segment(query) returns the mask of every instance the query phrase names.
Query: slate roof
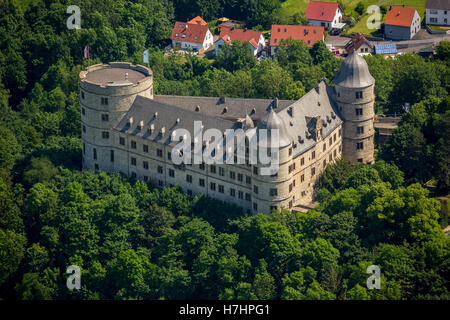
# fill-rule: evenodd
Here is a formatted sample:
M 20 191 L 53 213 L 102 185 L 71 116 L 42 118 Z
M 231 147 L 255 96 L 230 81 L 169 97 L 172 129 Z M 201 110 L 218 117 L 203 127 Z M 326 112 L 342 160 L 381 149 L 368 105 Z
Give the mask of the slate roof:
M 289 25 L 272 25 L 271 33 L 270 46 L 279 46 L 280 40 L 285 39 L 285 40 L 290 38 L 294 40 L 304 40 L 305 44 L 311 47 L 318 41 L 323 40 L 324 36 L 324 30 L 325 30 L 323 26 L 311 26 Z
M 194 121 L 201 121 L 204 126 L 203 130 L 215 128 L 223 132 L 227 129 L 239 128 L 235 119 L 230 120 L 219 112 L 225 104 L 234 118 L 238 117 L 251 127 L 249 117 L 256 122 L 263 121 L 257 128 L 264 127 L 264 118 L 267 123 L 270 117 L 276 119 L 275 127 L 283 129 L 283 140 L 294 142 L 293 152 L 294 156 L 305 152 L 316 144 L 314 130 L 317 120 L 321 121 L 324 139 L 342 123 L 337 107 L 333 101 L 334 88 L 327 85 L 324 80 L 319 85 L 297 101 L 285 100 L 253 99 L 227 98 L 223 104 L 220 98 L 206 97 L 155 96 L 154 100 L 140 96 L 136 97 L 130 109 L 113 129 L 131 136 L 135 136 L 173 146 L 179 142 L 173 142 L 170 138 L 174 130 L 181 128 L 185 129 L 192 133 L 194 129 Z M 246 106 L 255 106 L 256 112 L 252 115 L 246 116 Z M 268 113 L 274 105 L 279 105 L 274 110 L 275 116 Z M 153 123 L 154 130 L 151 134 L 148 130 Z M 130 117 L 134 119 L 130 127 L 128 124 Z M 161 128 L 165 129 L 164 135 L 160 136 Z M 199 111 L 195 111 L 195 104 L 200 106 Z M 138 128 L 141 120 L 143 125 L 142 129 Z
M 316 20 L 323 21 L 332 22 L 335 17 L 337 9 L 340 8 L 342 12 L 343 10 L 338 3 L 334 2 L 311 1 L 310 1 L 305 12 L 305 17 L 309 20 Z
M 337 74 L 334 81 L 335 84 L 343 87 L 352 88 L 364 88 L 369 86 L 375 83 L 375 80 L 372 76 L 369 71 L 368 66 L 364 58 L 357 54 L 356 51 L 354 51 L 346 57 L 342 63 L 340 69 Z
M 427 0 L 426 5 L 426 9 L 431 9 L 446 10 L 450 10 L 450 1 L 446 0 Z
M 182 22 L 176 21 L 170 39 L 172 40 L 176 40 L 184 42 L 200 43 L 202 44 L 209 29 L 208 25 L 193 24 Z
M 385 24 L 390 25 L 408 27 L 410 27 L 412 23 L 415 13 L 417 10 L 415 8 L 411 8 L 399 6 L 392 6 L 390 11 L 388 11 L 385 22 Z

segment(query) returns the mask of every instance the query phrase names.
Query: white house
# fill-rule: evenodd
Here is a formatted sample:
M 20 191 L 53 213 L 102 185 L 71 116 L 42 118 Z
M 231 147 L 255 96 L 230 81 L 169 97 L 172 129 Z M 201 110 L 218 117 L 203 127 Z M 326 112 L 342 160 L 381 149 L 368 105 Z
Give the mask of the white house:
M 213 43 L 213 36 L 207 25 L 203 25 L 195 23 L 191 23 L 181 22 L 177 21 L 174 26 L 171 37 L 173 47 L 177 47 L 179 45 L 182 50 L 190 49 L 197 52 L 202 49 L 207 50 Z
M 323 26 L 326 30 L 337 29 L 341 29 L 346 25 L 342 21 L 343 14 L 343 10 L 341 6 L 337 3 L 317 1 L 310 1 L 306 10 L 305 16 L 308 20 L 309 25 L 316 26 Z
M 450 26 L 450 0 L 427 0 L 426 5 L 426 23 L 428 24 L 435 25 Z
M 215 44 L 216 56 L 225 42 L 229 44 L 233 41 L 247 42 L 252 50 L 254 56 L 258 55 L 265 47 L 265 41 L 264 37 L 261 32 L 245 29 L 239 29 L 227 27 L 222 27 L 219 38 L 216 40 Z

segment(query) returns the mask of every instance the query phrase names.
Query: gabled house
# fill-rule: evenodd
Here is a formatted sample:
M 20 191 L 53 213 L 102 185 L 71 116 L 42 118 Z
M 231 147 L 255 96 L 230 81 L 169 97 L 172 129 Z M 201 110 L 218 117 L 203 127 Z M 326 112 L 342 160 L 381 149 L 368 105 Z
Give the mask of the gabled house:
M 355 34 L 352 38 L 345 46 L 345 50 L 347 54 L 351 54 L 354 51 L 361 55 L 372 54 L 374 51 L 374 45 L 363 36 L 363 35 L 359 34 Z
M 205 26 L 207 26 L 207 22 L 203 20 L 200 16 L 198 16 L 187 22 L 189 24 L 197 24 Z
M 272 25 L 270 43 L 271 55 L 274 56 L 276 48 L 280 45 L 281 40 L 286 40 L 288 39 L 304 41 L 308 47 L 312 47 L 317 41 L 324 40 L 324 34 L 325 30 L 323 26 L 311 26 L 289 25 Z
M 174 26 L 170 39 L 172 40 L 172 46 L 177 48 L 178 44 L 182 50 L 190 49 L 196 52 L 208 49 L 213 43 L 213 36 L 207 25 L 192 23 L 181 22 L 177 21 Z
M 450 26 L 450 0 L 427 0 L 426 5 L 426 23 L 428 24 L 435 25 Z
M 342 29 L 345 25 L 345 23 L 342 23 L 343 11 L 342 7 L 338 3 L 334 2 L 310 1 L 307 8 L 304 16 L 308 19 L 308 23 L 313 26 L 323 26 L 326 30 L 337 29 Z
M 245 29 L 239 29 L 223 26 L 220 33 L 219 38 L 215 42 L 216 56 L 225 42 L 229 44 L 233 41 L 237 41 L 244 42 L 248 43 L 252 51 L 255 56 L 259 54 L 265 47 L 265 41 L 264 37 L 261 32 Z
M 420 21 L 421 23 L 421 18 L 418 12 L 415 8 L 411 8 L 400 6 L 392 6 L 388 12 L 386 16 L 385 24 L 385 28 L 384 32 L 387 39 L 396 40 L 411 40 L 414 36 L 421 28 Z

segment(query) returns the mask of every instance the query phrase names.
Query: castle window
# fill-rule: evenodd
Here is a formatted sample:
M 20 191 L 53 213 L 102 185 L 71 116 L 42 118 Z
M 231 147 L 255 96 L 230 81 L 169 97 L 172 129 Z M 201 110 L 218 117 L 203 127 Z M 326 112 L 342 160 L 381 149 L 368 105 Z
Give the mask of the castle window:
M 121 137 L 120 136 L 119 141 L 120 145 L 125 145 L 125 138 Z
M 314 159 L 315 159 L 315 151 L 312 151 L 311 158 Z
M 204 170 L 205 170 L 205 165 L 206 164 L 202 163 L 200 164 L 199 165 L 199 169 Z
M 94 165 L 95 170 L 99 171 L 97 170 L 99 170 L 99 165 L 97 164 Z
M 86 128 L 84 124 L 82 127 L 83 133 L 86 133 Z
M 199 185 L 202 187 L 206 186 L 205 185 L 205 180 L 201 178 L 199 180 Z
M 81 110 L 82 111 L 82 115 L 85 115 L 85 109 L 83 106 Z
M 238 197 L 239 199 L 243 199 L 244 197 L 244 193 L 242 191 L 238 191 Z
M 253 192 L 256 194 L 258 194 L 258 186 L 255 185 L 253 188 Z
M 101 104 L 104 105 L 108 105 L 108 98 L 102 97 L 101 100 Z
M 148 151 L 148 145 L 144 144 L 143 145 L 143 152 L 148 153 L 149 149 Z
M 364 159 L 360 158 L 356 161 L 361 162 L 363 162 L 363 160 Z
M 235 189 L 234 188 L 230 188 L 230 196 L 235 197 Z
M 113 162 L 114 162 L 114 150 L 110 150 L 110 161 Z
M 336 158 L 337 154 L 336 148 L 334 151 L 334 158 Z
M 216 166 L 215 165 L 211 165 L 210 168 L 210 172 L 215 174 L 216 172 Z
M 339 129 L 338 133 L 339 135 L 340 138 L 341 136 L 341 130 L 343 129 Z
M 216 189 L 216 184 L 213 182 L 211 182 L 210 185 L 210 189 L 213 191 L 217 190 Z
M 323 160 L 323 168 L 325 168 L 327 163 L 326 160 Z
M 132 149 L 136 149 L 136 141 L 131 141 L 131 147 Z
M 292 183 L 290 184 L 289 185 L 289 192 L 292 192 L 293 187 Z
M 340 97 L 340 92 L 339 93 L 338 91 L 337 96 Z
M 355 93 L 356 97 L 356 99 L 362 99 L 363 97 L 363 92 L 361 91 L 359 91 Z
M 160 188 L 161 187 L 163 186 L 163 181 L 162 180 L 158 180 L 158 184 Z
M 356 108 L 356 115 L 359 116 L 363 114 L 363 109 L 361 108 Z
M 311 171 L 311 176 L 314 176 L 315 174 L 315 168 L 312 168 Z
M 162 166 L 158 166 L 157 168 L 157 172 L 160 174 L 163 174 L 163 167 Z
M 292 147 L 290 147 L 288 153 L 289 151 L 289 156 L 293 155 L 292 154 Z
M 243 182 L 243 174 L 239 173 L 238 172 L 237 178 L 239 182 Z
M 358 150 L 362 150 L 363 148 L 363 143 L 362 142 L 358 142 L 357 144 L 356 142 L 356 149 Z
M 250 176 L 246 176 L 246 182 L 247 184 L 251 184 L 252 182 L 251 181 L 251 177 Z
M 186 180 L 188 183 L 192 183 L 192 175 L 187 174 L 186 176 Z
M 81 98 L 84 99 L 85 97 L 85 95 L 83 91 L 81 93 Z
M 175 177 L 175 171 L 173 169 L 169 169 L 169 176 L 173 178 Z
M 301 182 L 304 182 L 305 178 L 303 173 L 301 176 Z
M 277 189 L 275 188 L 271 188 L 273 189 L 270 189 L 269 195 L 272 196 L 277 196 L 278 192 L 277 194 Z
M 132 157 L 131 160 L 131 165 L 136 166 L 136 158 Z
M 304 158 L 301 158 L 301 162 L 300 160 L 301 166 L 303 166 L 305 162 L 304 163 Z
M 222 185 L 218 185 L 218 189 L 219 193 L 224 193 L 224 186 Z
M 253 203 L 253 209 L 256 211 L 258 207 L 257 204 L 258 203 Z
M 97 157 L 97 151 L 95 147 L 93 150 L 93 157 L 96 161 Z
M 323 152 L 327 151 L 326 150 L 326 143 L 324 143 L 323 146 Z
M 363 134 L 364 132 L 364 127 L 362 126 L 358 127 L 357 128 L 357 133 L 359 134 Z
M 83 153 L 84 155 L 86 151 L 86 147 L 84 142 L 83 144 Z
M 333 145 L 332 144 L 332 138 L 330 138 L 329 141 L 329 146 Z
M 277 206 L 270 206 L 270 211 L 276 211 L 277 210 Z
M 162 149 L 157 149 L 157 155 L 158 157 L 162 157 L 163 156 L 163 152 Z
M 253 167 L 253 174 L 258 175 L 258 167 L 254 166 L 256 167 Z
M 235 172 L 231 171 L 230 172 L 230 177 L 233 181 L 234 180 L 236 179 L 236 175 Z
M 102 138 L 105 139 L 109 139 L 109 132 L 107 131 L 103 131 L 102 134 Z
M 249 193 L 245 193 L 245 200 L 247 201 L 251 201 L 251 195 Z
M 332 161 L 332 157 L 333 157 L 331 153 L 330 152 L 329 159 L 330 163 Z
M 148 161 L 143 161 L 143 168 L 147 170 L 149 169 L 149 165 Z
M 225 174 L 225 168 L 221 167 L 219 167 L 219 174 L 220 176 L 224 176 Z
M 109 115 L 107 114 L 102 114 L 101 117 L 102 121 L 109 121 Z
M 172 160 L 171 156 L 171 152 L 169 152 L 171 151 L 167 152 L 167 157 L 169 161 Z
M 336 142 L 336 132 L 333 137 L 333 142 Z

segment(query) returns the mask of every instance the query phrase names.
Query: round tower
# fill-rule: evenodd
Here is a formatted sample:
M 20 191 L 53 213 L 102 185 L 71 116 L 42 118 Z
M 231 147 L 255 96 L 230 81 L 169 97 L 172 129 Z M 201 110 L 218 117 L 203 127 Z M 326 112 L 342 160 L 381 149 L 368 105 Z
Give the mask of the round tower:
M 289 204 L 292 199 L 293 192 L 289 187 L 291 180 L 291 174 L 289 170 L 293 160 L 292 153 L 292 139 L 287 132 L 286 126 L 282 120 L 273 109 L 271 106 L 265 116 L 259 120 L 256 128 L 256 132 L 258 139 L 258 150 L 261 148 L 265 149 L 270 148 L 272 139 L 271 130 L 278 130 L 279 146 L 278 150 L 279 156 L 277 163 L 263 164 L 260 163 L 258 158 L 258 165 L 253 166 L 253 193 L 252 198 L 254 199 L 253 210 L 254 213 L 261 212 L 269 212 L 273 209 L 280 209 L 281 207 L 290 208 Z M 278 166 L 278 172 L 272 175 L 267 171 L 272 166 Z M 267 130 L 267 139 L 261 136 L 260 130 Z M 275 151 L 272 147 L 269 155 Z M 255 210 L 255 202 L 257 207 Z
M 371 164 L 374 160 L 374 98 L 375 100 L 374 91 L 375 80 L 370 73 L 366 61 L 354 51 L 343 61 L 340 69 L 334 81 L 335 87 L 336 100 L 341 114 L 344 120 L 343 131 L 343 155 L 345 159 L 356 163 L 356 161 Z
M 129 109 L 137 94 L 153 99 L 153 78 L 151 70 L 144 66 L 121 62 L 113 62 L 108 64 L 99 64 L 88 67 L 85 71 L 80 71 L 80 95 L 83 149 L 83 169 L 90 169 L 108 171 L 113 171 L 114 165 L 114 153 L 113 146 L 119 145 L 119 141 L 114 141 L 115 137 L 112 131 L 113 127 Z

